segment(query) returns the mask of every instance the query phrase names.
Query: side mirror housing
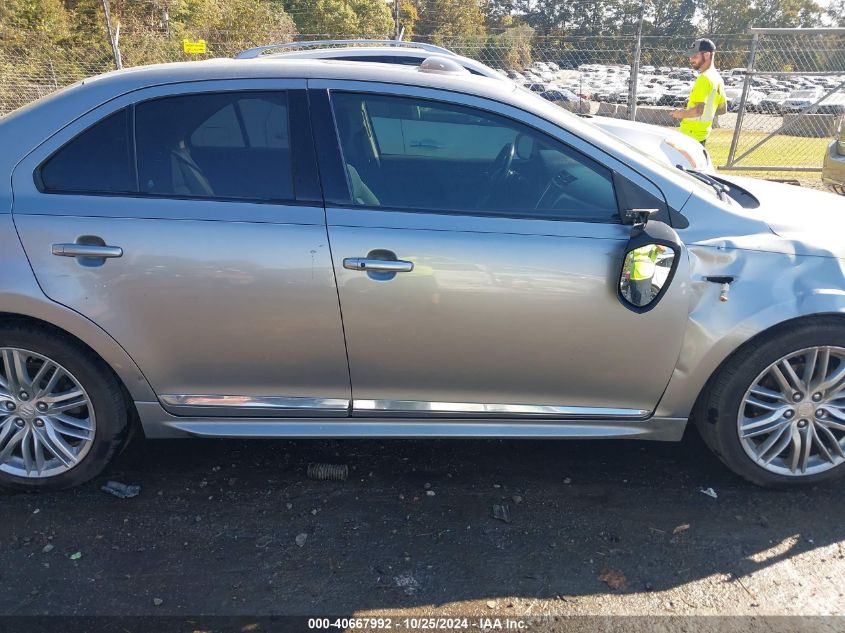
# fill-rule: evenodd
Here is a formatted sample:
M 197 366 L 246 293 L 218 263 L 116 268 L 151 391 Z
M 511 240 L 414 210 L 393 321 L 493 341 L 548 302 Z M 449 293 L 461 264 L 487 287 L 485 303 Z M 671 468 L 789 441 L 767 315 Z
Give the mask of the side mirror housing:
M 682 249 L 682 243 L 676 232 L 664 222 L 647 220 L 643 222 L 636 222 L 632 228 L 630 237 L 626 245 L 617 287 L 619 300 L 627 308 L 638 313 L 647 312 L 656 306 L 670 285 L 677 269 Z M 633 210 L 632 213 L 643 216 L 644 210 Z

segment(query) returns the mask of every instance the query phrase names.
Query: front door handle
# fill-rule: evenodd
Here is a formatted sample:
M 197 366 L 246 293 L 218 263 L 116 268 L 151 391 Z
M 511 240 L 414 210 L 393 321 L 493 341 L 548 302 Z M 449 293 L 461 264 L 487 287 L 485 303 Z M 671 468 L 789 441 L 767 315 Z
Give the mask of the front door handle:
M 68 243 L 58 243 L 52 245 L 52 254 L 58 256 L 71 257 L 110 258 L 118 258 L 123 256 L 123 249 L 116 246 L 88 244 Z
M 351 270 L 370 272 L 411 272 L 414 267 L 413 262 L 400 260 L 387 260 L 355 257 L 357 258 L 345 258 L 343 261 L 344 268 Z

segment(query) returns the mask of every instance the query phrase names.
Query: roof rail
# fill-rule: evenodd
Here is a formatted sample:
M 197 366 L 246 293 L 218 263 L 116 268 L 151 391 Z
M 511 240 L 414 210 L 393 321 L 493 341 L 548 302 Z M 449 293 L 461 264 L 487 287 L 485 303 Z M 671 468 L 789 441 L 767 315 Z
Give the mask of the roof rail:
M 449 55 L 456 55 L 452 50 L 430 44 L 418 42 L 374 39 L 350 39 L 346 40 L 331 40 L 305 41 L 273 44 L 251 48 L 235 54 L 234 59 L 250 59 L 257 58 L 270 51 L 284 51 L 290 49 L 321 47 L 340 45 L 375 44 L 387 46 L 418 48 L 434 53 Z

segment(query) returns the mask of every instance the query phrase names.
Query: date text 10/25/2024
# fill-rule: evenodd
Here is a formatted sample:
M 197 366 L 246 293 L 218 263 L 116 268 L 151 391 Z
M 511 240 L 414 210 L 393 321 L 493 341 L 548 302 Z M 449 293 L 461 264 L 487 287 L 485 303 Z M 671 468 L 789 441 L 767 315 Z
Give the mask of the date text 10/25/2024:
M 518 631 L 527 629 L 527 623 L 519 619 L 490 617 L 474 618 L 414 617 L 403 617 L 397 618 L 384 617 L 351 618 L 308 618 L 308 630 L 341 630 L 345 631 L 358 629 L 371 630 L 455 631 L 472 629 L 484 631 L 509 630 Z

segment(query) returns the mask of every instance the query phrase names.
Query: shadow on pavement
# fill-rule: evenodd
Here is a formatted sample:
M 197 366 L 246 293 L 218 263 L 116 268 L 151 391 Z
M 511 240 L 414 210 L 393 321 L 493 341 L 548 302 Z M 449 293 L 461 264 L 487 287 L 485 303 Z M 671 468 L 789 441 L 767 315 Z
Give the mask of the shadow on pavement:
M 680 445 L 616 441 L 594 442 L 468 440 L 223 441 L 207 440 L 143 442 L 128 449 L 104 477 L 83 487 L 58 494 L 2 496 L 3 528 L 0 538 L 0 613 L 8 615 L 48 614 L 346 614 L 368 610 L 421 608 L 478 599 L 545 598 L 658 591 L 716 574 L 728 574 L 727 583 L 782 559 L 841 540 L 845 514 L 840 488 L 830 486 L 795 492 L 766 491 L 738 479 L 716 460 L 693 432 Z M 340 482 L 308 480 L 305 473 L 309 461 L 348 464 L 350 479 Z M 108 479 L 142 486 L 139 497 L 121 500 L 99 490 Z M 510 523 L 492 518 L 494 504 L 508 504 Z M 625 578 L 620 588 L 613 588 L 613 570 Z M 711 487 L 718 493 L 716 500 L 699 491 Z

